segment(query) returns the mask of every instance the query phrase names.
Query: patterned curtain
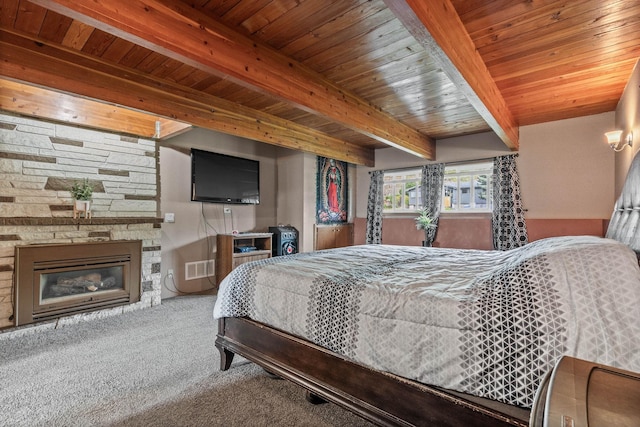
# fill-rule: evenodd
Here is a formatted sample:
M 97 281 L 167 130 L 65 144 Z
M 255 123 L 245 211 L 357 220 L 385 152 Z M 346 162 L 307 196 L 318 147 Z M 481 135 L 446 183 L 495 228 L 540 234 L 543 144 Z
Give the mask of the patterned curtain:
M 366 244 L 382 244 L 382 222 L 383 200 L 384 171 L 375 171 L 371 173 L 371 179 L 368 198 L 366 228 Z
M 494 157 L 493 170 L 493 204 L 492 223 L 494 248 L 498 250 L 507 250 L 522 246 L 528 243 L 528 238 L 520 190 L 520 186 L 516 163 L 517 154 Z
M 442 198 L 445 164 L 441 163 L 435 164 L 429 164 L 422 167 L 421 186 L 421 194 L 423 207 L 427 212 L 430 217 L 434 219 L 435 227 L 426 230 L 425 237 L 425 245 L 431 246 L 436 236 Z

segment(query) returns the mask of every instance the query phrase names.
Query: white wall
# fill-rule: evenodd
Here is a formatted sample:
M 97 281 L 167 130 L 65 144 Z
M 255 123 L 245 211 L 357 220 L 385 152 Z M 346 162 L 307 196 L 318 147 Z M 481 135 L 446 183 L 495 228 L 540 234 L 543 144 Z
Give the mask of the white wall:
M 528 211 L 527 218 L 610 218 L 614 204 L 615 168 L 615 155 L 604 141 L 604 132 L 610 129 L 614 122 L 614 112 L 527 126 L 520 127 L 520 160 L 518 165 L 521 179 L 523 201 Z
M 304 185 L 294 185 L 294 183 L 300 184 L 299 179 L 302 172 L 303 165 L 302 160 L 304 154 L 288 150 L 283 150 L 277 154 L 279 158 L 277 170 L 278 176 L 278 186 L 276 200 L 277 216 L 279 220 L 279 225 L 291 225 L 299 229 L 303 223 L 302 212 L 299 205 L 291 199 L 299 200 L 303 193 Z
M 278 173 L 277 218 L 280 225 L 290 225 L 296 228 L 299 234 L 298 251 L 305 252 L 313 250 L 313 224 L 315 200 L 315 181 L 316 155 L 284 149 L 279 149 L 277 162 Z
M 175 222 L 162 224 L 162 263 L 163 297 L 169 297 L 176 294 L 169 289 L 177 286 L 181 291 L 194 292 L 206 291 L 216 284 L 215 278 L 184 281 L 184 263 L 211 259 L 215 259 L 215 235 L 219 233 L 230 233 L 234 230 L 245 231 L 267 231 L 269 226 L 276 224 L 276 199 L 277 187 L 276 148 L 270 145 L 259 143 L 241 138 L 201 129 L 195 129 L 163 142 L 160 153 L 161 214 L 175 213 Z M 225 154 L 260 160 L 260 178 L 261 202 L 259 206 L 247 205 L 228 205 L 194 202 L 190 201 L 190 179 L 191 169 L 189 148 L 196 148 Z M 166 275 L 169 268 L 174 270 L 173 280 Z M 231 208 L 231 214 L 225 214 L 223 208 Z
M 614 112 L 521 127 L 518 165 L 524 202 L 528 218 L 610 218 L 614 199 L 614 157 L 607 145 L 603 143 L 603 134 L 614 125 Z M 493 132 L 439 140 L 436 149 L 436 162 L 448 162 L 473 160 L 511 153 L 495 134 Z M 376 169 L 390 169 L 421 165 L 428 162 L 392 148 L 376 150 Z M 368 174 L 373 168 L 357 167 L 356 217 L 365 218 L 368 188 L 370 180 Z
M 634 156 L 640 149 L 640 60 L 638 60 L 621 98 L 617 106 L 615 117 L 615 126 L 608 130 L 623 130 L 622 138 L 624 139 L 628 133 L 632 132 L 634 140 L 632 149 L 626 148 L 621 152 L 616 155 L 616 198 L 621 192 L 626 176 L 628 170 Z

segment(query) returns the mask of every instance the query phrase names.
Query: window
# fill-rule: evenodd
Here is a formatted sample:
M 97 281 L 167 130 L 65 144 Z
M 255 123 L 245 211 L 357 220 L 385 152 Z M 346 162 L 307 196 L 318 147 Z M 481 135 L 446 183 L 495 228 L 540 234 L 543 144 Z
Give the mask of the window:
M 493 163 L 489 161 L 449 165 L 445 166 L 441 212 L 454 213 L 481 212 L 491 212 L 492 208 L 491 187 L 492 183 Z M 421 177 L 421 168 L 385 172 L 383 190 L 384 202 L 383 213 L 413 213 L 422 208 L 420 185 Z
M 421 168 L 416 169 L 385 172 L 384 177 L 383 194 L 384 202 L 383 213 L 414 213 L 422 207 L 421 192 L 420 193 Z
M 441 212 L 463 213 L 470 212 L 491 212 L 492 208 L 492 199 L 491 195 L 493 166 L 492 162 L 483 162 L 481 163 L 473 163 L 457 164 L 445 167 Z

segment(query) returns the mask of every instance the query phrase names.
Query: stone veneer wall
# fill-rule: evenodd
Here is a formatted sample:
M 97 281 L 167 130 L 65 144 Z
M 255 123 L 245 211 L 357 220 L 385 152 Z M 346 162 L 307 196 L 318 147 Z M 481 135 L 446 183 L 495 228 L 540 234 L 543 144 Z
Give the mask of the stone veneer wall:
M 161 303 L 160 262 L 161 222 L 159 218 L 158 151 L 155 141 L 129 137 L 4 114 L 0 112 L 0 329 L 4 332 L 18 332 L 24 328 L 10 328 L 16 324 L 11 318 L 13 311 L 13 285 L 14 253 L 16 245 L 121 240 L 142 240 L 143 252 L 142 256 L 141 301 L 135 304 L 75 315 L 59 321 L 76 321 L 83 318 L 109 315 L 128 310 L 148 307 Z M 72 199 L 68 190 L 72 184 L 86 178 L 95 185 L 91 209 L 93 217 L 73 219 Z M 37 327 L 55 327 L 56 322 L 48 322 Z

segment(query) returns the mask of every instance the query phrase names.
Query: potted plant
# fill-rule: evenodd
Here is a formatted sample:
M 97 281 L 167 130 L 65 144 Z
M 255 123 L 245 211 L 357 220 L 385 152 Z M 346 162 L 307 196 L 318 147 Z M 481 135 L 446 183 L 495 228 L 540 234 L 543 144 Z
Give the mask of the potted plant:
M 81 182 L 76 182 L 71 186 L 70 192 L 74 200 L 74 217 L 75 219 L 78 212 L 85 212 L 85 219 L 90 212 L 90 205 L 93 192 L 93 186 L 86 178 Z
M 428 235 L 429 230 L 436 228 L 436 224 L 434 219 L 429 215 L 428 209 L 424 209 L 419 211 L 419 215 L 415 219 L 416 228 L 419 230 L 421 229 L 424 230 L 425 235 L 425 239 L 423 242 L 423 246 L 431 246 L 429 242 Z

